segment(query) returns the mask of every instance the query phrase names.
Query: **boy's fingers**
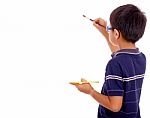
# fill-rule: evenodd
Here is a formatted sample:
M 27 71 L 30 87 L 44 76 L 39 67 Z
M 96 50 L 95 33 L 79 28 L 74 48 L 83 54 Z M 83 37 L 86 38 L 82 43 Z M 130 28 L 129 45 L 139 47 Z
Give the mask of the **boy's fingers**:
M 93 19 L 93 24 L 99 24 L 100 23 L 99 19 L 95 19 L 94 21 Z
M 106 23 L 107 25 L 106 21 L 101 18 L 98 18 L 93 21 L 93 25 L 97 27 L 100 26 L 106 27 Z
M 95 22 L 93 24 L 96 28 L 100 29 L 98 28 L 101 28 L 101 26 Z
M 96 18 L 96 19 L 92 21 L 96 23 L 97 23 L 97 24 L 102 22 L 102 19 L 100 18 Z

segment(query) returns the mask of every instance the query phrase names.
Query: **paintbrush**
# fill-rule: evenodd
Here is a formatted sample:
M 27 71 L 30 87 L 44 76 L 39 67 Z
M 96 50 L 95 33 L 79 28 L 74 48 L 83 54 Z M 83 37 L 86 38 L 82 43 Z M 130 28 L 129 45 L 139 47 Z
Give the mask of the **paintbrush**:
M 83 17 L 93 22 L 94 20 L 87 17 L 88 16 L 83 15 Z M 96 22 L 96 24 L 97 24 L 105 28 L 107 28 L 105 26 L 100 24 L 101 23 Z

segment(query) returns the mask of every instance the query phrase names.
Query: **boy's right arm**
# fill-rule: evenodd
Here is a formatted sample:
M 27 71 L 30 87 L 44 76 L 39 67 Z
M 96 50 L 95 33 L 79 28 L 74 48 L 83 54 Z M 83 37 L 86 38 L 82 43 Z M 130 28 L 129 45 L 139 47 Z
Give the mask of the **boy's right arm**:
M 105 28 L 107 25 L 106 21 L 100 18 L 98 18 L 93 21 L 93 25 L 100 31 L 105 38 L 112 53 L 113 53 L 119 50 L 120 49 L 116 46 L 112 45 L 110 41 L 109 40 L 109 35 L 107 31 L 106 32 L 106 28 Z M 98 24 L 102 24 L 100 25 Z M 101 25 L 102 25 L 103 25 L 102 27 Z M 106 26 L 104 27 L 103 26 Z

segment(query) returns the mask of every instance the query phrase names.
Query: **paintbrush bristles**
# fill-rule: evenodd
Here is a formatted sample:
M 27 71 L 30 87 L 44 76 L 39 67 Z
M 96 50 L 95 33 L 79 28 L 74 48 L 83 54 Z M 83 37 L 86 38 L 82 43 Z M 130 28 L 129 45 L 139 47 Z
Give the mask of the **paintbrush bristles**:
M 84 14 L 83 17 L 86 17 Z

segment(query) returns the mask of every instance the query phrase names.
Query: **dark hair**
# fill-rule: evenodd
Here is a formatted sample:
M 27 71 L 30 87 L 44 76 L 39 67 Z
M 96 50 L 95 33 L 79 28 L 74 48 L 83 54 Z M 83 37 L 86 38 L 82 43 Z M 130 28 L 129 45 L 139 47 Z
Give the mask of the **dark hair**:
M 134 43 L 138 41 L 143 35 L 144 33 L 147 20 L 146 17 L 142 11 L 141 13 L 141 10 L 135 6 L 131 4 L 126 4 L 128 5 L 124 5 L 119 7 L 112 11 L 111 15 L 110 16 L 110 23 L 113 29 L 117 29 L 122 34 L 123 38 L 128 41 Z

